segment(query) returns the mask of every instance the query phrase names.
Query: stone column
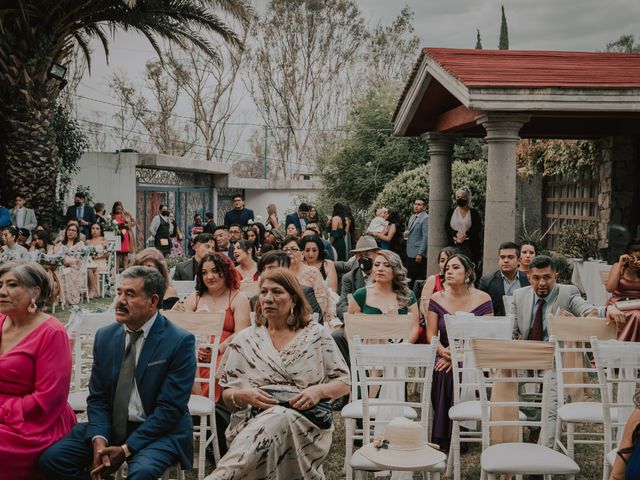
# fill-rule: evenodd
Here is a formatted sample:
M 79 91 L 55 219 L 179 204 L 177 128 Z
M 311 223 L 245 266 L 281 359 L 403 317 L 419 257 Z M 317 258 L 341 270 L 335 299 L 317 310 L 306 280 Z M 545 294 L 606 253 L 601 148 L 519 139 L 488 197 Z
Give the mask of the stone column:
M 452 168 L 453 138 L 447 135 L 431 132 L 423 135 L 423 139 L 427 142 L 430 156 L 428 213 L 429 219 L 427 260 L 427 276 L 438 272 L 438 254 L 441 249 L 449 244 L 444 227 L 448 211 L 452 203 Z
M 483 265 L 483 275 L 497 270 L 498 246 L 504 241 L 516 241 L 516 148 L 520 139 L 519 132 L 521 127 L 529 120 L 530 116 L 525 114 L 490 113 L 477 118 L 477 122 L 483 126 L 487 133 L 485 138 L 488 145 L 488 159 L 485 214 L 484 226 Z

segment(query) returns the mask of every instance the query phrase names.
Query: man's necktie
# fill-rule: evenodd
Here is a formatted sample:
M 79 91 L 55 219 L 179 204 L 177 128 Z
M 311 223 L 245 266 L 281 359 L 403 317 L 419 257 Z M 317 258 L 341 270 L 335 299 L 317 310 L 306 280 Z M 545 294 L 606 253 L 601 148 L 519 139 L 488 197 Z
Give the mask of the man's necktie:
M 77 207 L 77 211 L 76 214 L 77 220 L 81 220 L 82 218 L 82 207 Z
M 128 419 L 128 408 L 132 390 L 134 386 L 136 353 L 136 342 L 143 332 L 141 331 L 127 332 L 129 338 L 129 342 L 124 355 L 120 370 L 115 393 L 112 416 L 112 432 L 111 445 L 119 445 L 126 440 Z
M 537 305 L 533 324 L 529 334 L 528 340 L 532 340 L 541 341 L 544 339 L 543 320 L 543 308 L 545 300 L 541 298 L 537 300 Z

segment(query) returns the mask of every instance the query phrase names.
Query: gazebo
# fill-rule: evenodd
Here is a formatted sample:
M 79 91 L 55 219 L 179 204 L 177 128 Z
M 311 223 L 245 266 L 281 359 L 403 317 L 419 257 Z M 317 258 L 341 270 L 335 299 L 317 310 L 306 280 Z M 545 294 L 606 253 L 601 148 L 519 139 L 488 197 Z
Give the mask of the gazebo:
M 437 252 L 448 243 L 443 226 L 452 202 L 451 169 L 453 146 L 456 137 L 484 137 L 488 146 L 488 161 L 483 265 L 485 273 L 496 270 L 498 244 L 516 238 L 516 147 L 521 138 L 543 138 L 592 139 L 606 137 L 640 137 L 640 54 L 540 51 L 486 50 L 426 48 L 421 52 L 402 94 L 393 117 L 395 134 L 399 136 L 421 136 L 428 144 L 431 161 L 430 173 L 428 273 L 437 271 Z

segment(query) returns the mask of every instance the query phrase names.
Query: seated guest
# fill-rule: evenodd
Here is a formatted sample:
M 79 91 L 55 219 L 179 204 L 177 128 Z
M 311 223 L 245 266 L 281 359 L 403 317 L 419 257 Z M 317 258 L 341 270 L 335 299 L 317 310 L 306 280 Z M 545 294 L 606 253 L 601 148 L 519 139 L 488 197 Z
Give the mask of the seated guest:
M 626 247 L 625 252 L 613 266 L 610 272 L 606 286 L 607 291 L 611 293 L 612 297 L 608 300 L 608 305 L 612 305 L 619 301 L 630 299 L 640 299 L 640 239 L 634 239 Z M 626 322 L 624 327 L 617 338 L 623 341 L 640 341 L 640 308 L 624 310 Z
M 621 442 L 618 448 L 616 459 L 609 480 L 631 480 L 640 478 L 640 392 L 634 396 L 635 408 L 632 412 L 625 426 Z
M 305 229 L 308 222 L 308 216 L 310 208 L 307 204 L 303 202 L 299 206 L 296 212 L 287 215 L 285 221 L 285 226 L 293 225 L 299 233 L 298 232 L 298 236 Z M 286 235 L 290 235 L 288 231 Z
M 30 248 L 30 257 L 32 261 L 40 263 L 46 271 L 51 283 L 52 292 L 51 299 L 53 304 L 57 303 L 60 292 L 60 281 L 57 272 L 57 266 L 52 258 L 48 258 L 52 261 L 47 263 L 44 258 L 38 258 L 42 255 L 53 255 L 54 251 L 54 246 L 51 241 L 51 238 L 48 232 L 44 230 L 36 230 L 33 235 L 33 236 Z
M 249 240 L 240 240 L 234 244 L 234 253 L 237 263 L 236 269 L 240 274 L 243 280 L 251 280 L 258 281 L 257 261 L 255 244 L 254 244 Z
M 538 252 L 537 248 L 534 244 L 530 243 L 523 243 L 520 247 L 519 267 L 519 271 L 526 273 L 528 273 L 529 267 L 531 262 L 536 256 Z
M 68 337 L 64 327 L 57 319 L 44 311 L 50 303 L 52 291 L 48 276 L 44 269 L 35 263 L 9 262 L 0 266 L 0 456 L 1 470 L 0 477 L 13 480 L 39 480 L 43 478 L 37 464 L 38 457 L 45 449 L 68 433 L 76 422 L 75 416 L 67 401 L 71 376 L 72 362 Z
M 301 235 L 301 231 L 297 228 L 295 224 L 291 223 L 287 225 L 285 232 L 287 237 L 300 237 Z
M 300 240 L 295 237 L 287 237 L 283 244 L 283 251 L 290 257 L 290 265 L 289 269 L 295 274 L 299 283 L 313 288 L 317 300 L 323 312 L 323 323 L 329 324 L 333 317 L 334 309 L 332 305 L 329 290 L 325 283 L 318 269 L 308 266 L 303 263 L 303 257 Z
M 427 339 L 429 343 L 435 335 L 439 337 L 439 342 L 433 379 L 432 400 L 434 411 L 434 421 L 432 435 L 432 441 L 440 446 L 443 450 L 448 450 L 451 441 L 452 425 L 448 413 L 454 402 L 453 379 L 450 348 L 446 330 L 445 315 L 460 312 L 467 312 L 477 317 L 492 315 L 492 305 L 490 296 L 484 292 L 474 288 L 475 275 L 473 265 L 470 259 L 462 254 L 457 253 L 450 256 L 444 266 L 446 290 L 433 293 L 429 304 L 427 318 Z
M 243 239 L 249 242 L 254 247 L 256 251 L 259 251 L 261 246 L 261 242 L 259 238 L 259 232 L 258 228 L 251 225 L 244 230 Z
M 239 290 L 241 279 L 240 275 L 229 258 L 220 253 L 206 255 L 198 265 L 196 272 L 196 291 L 188 296 L 184 301 L 177 302 L 172 310 L 190 312 L 219 312 L 224 313 L 224 320 L 223 331 L 220 337 L 219 352 L 217 366 L 231 339 L 238 332 L 250 326 L 250 308 L 249 301 L 245 294 Z M 211 352 L 203 348 L 199 353 L 199 361 L 204 363 L 210 360 Z M 203 396 L 208 396 L 208 384 L 203 384 L 200 392 Z M 203 369 L 200 373 L 200 377 L 209 377 L 208 369 Z M 216 399 L 219 400 L 220 390 L 216 389 Z
M 321 240 L 324 246 L 325 252 L 325 258 L 328 260 L 335 261 L 335 251 L 333 247 L 329 241 L 322 237 L 321 231 L 319 225 L 316 223 L 308 223 L 305 230 L 302 233 L 302 237 L 317 235 Z
M 2 253 L 6 258 L 8 260 L 29 260 L 29 255 L 28 250 L 17 242 L 17 238 L 19 234 L 18 229 L 14 226 L 10 226 L 2 229 L 2 237 L 5 245 L 2 248 Z
M 290 268 L 290 259 L 288 255 L 282 251 L 276 250 L 265 253 L 258 261 L 257 267 L 259 277 L 263 275 L 267 271 L 282 267 L 282 268 Z M 312 313 L 316 313 L 320 322 L 323 319 L 322 310 L 316 299 L 313 288 L 304 285 L 300 285 L 301 288 L 307 301 L 310 306 Z M 254 311 L 258 297 L 257 295 L 250 300 L 251 304 L 251 310 Z
M 234 244 L 244 238 L 244 234 L 242 226 L 238 224 L 233 224 L 229 226 L 230 243 Z
M 78 220 L 71 219 L 66 222 L 65 228 L 60 231 L 55 238 L 53 242 L 54 244 L 58 244 L 62 242 L 64 238 L 66 231 L 66 227 L 72 224 L 76 225 L 80 232 L 78 236 L 79 240 L 83 242 L 86 240 L 86 236 L 82 232 L 79 225 Z M 38 230 L 38 227 L 35 228 Z
M 27 249 L 29 248 L 29 243 L 28 241 L 31 235 L 29 230 L 25 228 L 18 228 L 18 236 L 16 240 L 17 243 Z
M 180 281 L 191 281 L 195 279 L 195 276 L 198 265 L 205 256 L 215 253 L 216 249 L 216 243 L 212 234 L 206 233 L 197 234 L 193 239 L 193 245 L 192 247 L 195 252 L 193 257 L 176 265 L 173 280 Z
M 565 285 L 557 284 L 557 268 L 552 258 L 545 256 L 538 256 L 531 262 L 528 277 L 530 285 L 515 291 L 512 300 L 512 311 L 515 317 L 513 337 L 528 340 L 548 340 L 547 315 L 555 315 L 560 308 L 576 316 L 595 316 L 604 317 L 623 326 L 626 320 L 624 314 L 612 305 L 607 307 L 596 307 L 583 299 L 577 287 L 573 285 Z
M 428 315 L 428 310 L 431 298 L 434 293 L 445 290 L 445 282 L 444 267 L 449 258 L 460 251 L 452 247 L 445 247 L 440 252 L 438 256 L 439 273 L 429 276 L 425 281 L 421 289 L 419 301 L 419 308 L 421 316 L 421 325 L 418 343 L 427 343 L 426 319 Z
M 331 260 L 326 259 L 325 249 L 320 237 L 314 235 L 302 237 L 300 244 L 303 252 L 303 260 L 306 265 L 316 268 L 319 270 L 328 287 L 335 292 L 337 292 L 338 286 L 338 279 L 335 267 Z
M 38 460 L 41 468 L 47 479 L 64 480 L 109 478 L 126 461 L 128 465 L 128 478 L 153 479 L 160 477 L 169 466 L 179 462 L 183 468 L 191 468 L 193 456 L 193 427 L 188 405 L 196 369 L 194 336 L 175 326 L 158 312 L 166 287 L 164 277 L 154 269 L 142 266 L 133 266 L 122 272 L 116 303 L 115 318 L 117 323 L 102 328 L 96 333 L 94 345 L 94 361 L 90 379 L 87 412 L 89 422 L 77 424 L 67 436 L 47 449 Z
M 499 269 L 497 272 L 483 276 L 479 283 L 478 288 L 490 295 L 492 301 L 494 314 L 498 316 L 505 316 L 504 296 L 512 296 L 514 291 L 518 289 L 529 285 L 526 273 L 522 272 L 518 270 L 518 260 L 520 256 L 520 249 L 518 245 L 512 242 L 504 242 L 499 247 L 498 265 Z
M 414 326 L 409 337 L 409 343 L 415 343 L 418 337 L 419 329 L 418 309 L 415 296 L 408 286 L 407 271 L 398 255 L 388 250 L 379 250 L 373 262 L 371 273 L 372 277 L 372 285 L 356 290 L 353 294 L 353 302 L 349 303 L 348 313 L 383 314 L 388 313 L 409 315 L 414 318 Z
M 315 412 L 331 410 L 327 403 L 348 393 L 349 373 L 331 338 L 323 327 L 315 322 L 310 322 L 310 309 L 295 277 L 289 270 L 277 269 L 269 272 L 260 279 L 259 303 L 256 307 L 256 325 L 237 334 L 226 353 L 219 383 L 223 390 L 223 402 L 233 412 L 231 424 L 227 431 L 229 450 L 206 480 L 224 480 L 234 478 L 246 480 L 273 478 L 310 479 L 323 479 L 321 465 L 329 452 L 333 430 L 329 424 L 312 421 Z
M 231 237 L 228 228 L 224 226 L 217 226 L 213 231 L 213 236 L 215 241 L 216 247 L 216 251 L 230 258 L 232 262 L 235 262 L 235 258 L 233 254 L 233 245 L 231 242 Z
M 162 276 L 164 278 L 166 287 L 161 305 L 161 310 L 170 310 L 175 304 L 179 300 L 177 292 L 175 288 L 171 286 L 168 269 L 163 254 L 157 249 L 153 247 L 149 247 L 139 252 L 134 258 L 132 263 L 133 267 L 137 265 L 152 268 L 158 271 Z
M 280 250 L 282 242 L 284 238 L 281 232 L 277 230 L 270 230 L 265 233 L 265 245 L 271 245 L 274 250 Z
M 357 290 L 371 284 L 373 280 L 371 273 L 373 262 L 380 248 L 373 237 L 366 235 L 362 235 L 358 241 L 355 248 L 351 250 L 355 257 L 355 267 L 343 276 L 341 282 L 341 290 L 340 299 L 337 305 L 337 315 L 342 321 L 344 313 L 348 310 L 348 297 Z

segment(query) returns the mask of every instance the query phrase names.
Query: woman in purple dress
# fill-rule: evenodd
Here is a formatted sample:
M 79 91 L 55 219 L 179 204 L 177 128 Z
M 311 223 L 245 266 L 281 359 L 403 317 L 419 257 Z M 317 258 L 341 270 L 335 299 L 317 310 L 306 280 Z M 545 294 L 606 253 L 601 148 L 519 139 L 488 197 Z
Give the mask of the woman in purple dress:
M 464 254 L 454 254 L 445 263 L 444 270 L 446 289 L 433 294 L 430 300 L 427 317 L 427 338 L 430 344 L 432 337 L 438 335 L 440 342 L 438 348 L 432 388 L 432 400 L 434 411 L 432 442 L 438 444 L 444 450 L 448 450 L 451 438 L 452 424 L 447 413 L 453 404 L 453 380 L 450 349 L 444 319 L 445 315 L 463 312 L 479 316 L 493 315 L 491 298 L 484 292 L 474 288 L 475 273 L 473 263 Z

